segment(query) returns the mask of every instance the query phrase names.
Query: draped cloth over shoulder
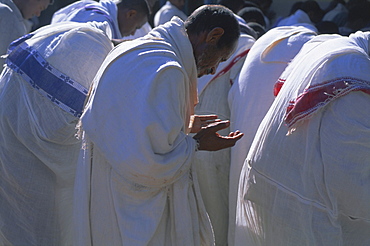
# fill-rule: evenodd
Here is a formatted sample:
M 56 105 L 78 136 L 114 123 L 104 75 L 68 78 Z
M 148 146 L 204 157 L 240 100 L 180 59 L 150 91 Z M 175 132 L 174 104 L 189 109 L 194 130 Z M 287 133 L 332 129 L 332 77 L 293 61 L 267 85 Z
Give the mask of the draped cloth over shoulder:
M 83 22 L 93 21 L 102 22 L 108 22 L 112 39 L 121 39 L 122 35 L 119 28 L 118 17 L 117 3 L 113 0 L 100 0 L 99 2 L 92 0 L 84 0 L 80 1 L 77 1 L 55 12 L 51 21 L 52 24 L 66 21 Z
M 370 112 L 369 33 L 358 32 L 350 37 L 337 37 L 312 46 L 310 42 L 305 45 L 289 66 L 284 75 L 286 81 L 259 128 L 243 167 L 240 179 L 237 208 L 237 226 L 236 237 L 254 245 L 369 245 L 370 215 L 369 209 L 370 199 L 370 167 L 370 121 L 368 116 Z
M 76 199 L 77 245 L 213 245 L 212 230 L 200 196 L 196 174 L 192 172 L 191 165 L 195 151 L 195 141 L 187 134 L 190 117 L 193 113 L 194 106 L 197 101 L 196 88 L 197 71 L 191 45 L 184 28 L 183 22 L 177 17 L 166 24 L 154 29 L 146 37 L 123 43 L 115 48 L 107 58 L 97 75 L 89 102 L 82 119 L 86 145 L 82 153 L 78 168 L 80 180 L 76 180 Z
M 76 136 L 76 124 L 79 120 L 78 115 L 72 108 L 82 110 L 84 101 L 94 76 L 105 57 L 112 48 L 110 40 L 105 33 L 108 24 L 76 23 L 67 23 L 44 27 L 33 33 L 30 38 L 13 47 L 8 56 L 7 64 L 0 78 L 0 196 L 0 245 L 72 245 L 72 223 L 73 189 L 75 173 L 81 142 Z M 72 107 L 63 107 L 68 104 Z
M 229 206 L 229 183 L 234 181 L 229 179 L 230 169 L 230 148 L 217 151 L 199 151 L 196 153 L 195 162 L 198 176 L 202 178 L 199 181 L 202 195 L 206 208 L 211 220 L 215 235 L 216 245 L 227 245 L 227 235 L 229 220 L 229 215 L 234 214 L 233 206 Z M 220 64 L 217 69 L 214 75 L 205 75 L 198 79 L 199 102 L 194 110 L 197 115 L 216 114 L 220 120 L 232 120 L 229 115 L 234 109 L 229 107 L 228 98 L 230 91 L 249 52 L 255 40 L 252 36 L 245 34 L 240 35 L 237 48 L 233 54 L 227 61 Z M 229 127 L 218 132 L 222 135 L 227 135 L 229 131 Z
M 316 32 L 312 29 L 310 25 L 304 26 L 288 26 L 273 28 L 266 33 L 255 42 L 247 56 L 243 65 L 229 93 L 228 101 L 231 112 L 231 131 L 239 130 L 244 133 L 244 137 L 240 140 L 231 149 L 230 182 L 230 207 L 236 208 L 236 204 L 237 190 L 240 172 L 256 132 L 260 123 L 274 100 L 273 90 L 275 82 L 304 44 L 316 36 Z M 229 244 L 233 245 L 235 226 L 235 211 L 230 210 L 229 235 Z

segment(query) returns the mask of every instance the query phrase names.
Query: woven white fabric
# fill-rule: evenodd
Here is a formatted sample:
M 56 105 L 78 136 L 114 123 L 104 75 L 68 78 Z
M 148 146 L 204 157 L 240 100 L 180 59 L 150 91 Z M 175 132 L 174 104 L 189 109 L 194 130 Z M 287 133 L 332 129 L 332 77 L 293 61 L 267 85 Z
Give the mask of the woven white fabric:
M 25 22 L 22 15 L 20 11 L 17 7 L 12 0 L 0 0 L 0 29 L 1 33 L 0 37 L 0 73 L 3 68 L 4 63 L 6 59 L 1 57 L 6 54 L 9 44 L 16 39 L 24 35 L 28 32 Z
M 144 38 L 125 42 L 115 48 L 106 59 L 97 75 L 91 96 L 81 120 L 85 135 L 86 146 L 82 154 L 78 167 L 80 174 L 76 186 L 76 199 L 77 245 L 213 245 L 212 230 L 200 196 L 196 173 L 191 170 L 195 149 L 195 141 L 187 133 L 190 117 L 194 112 L 194 106 L 197 100 L 196 92 L 197 72 L 191 44 L 186 34 L 183 23 L 178 17 L 154 29 Z
M 199 180 L 203 200 L 207 211 L 210 217 L 214 231 L 216 240 L 216 245 L 227 245 L 227 236 L 229 215 L 230 211 L 235 210 L 231 206 L 229 209 L 229 185 L 230 163 L 230 148 L 214 152 L 206 151 L 198 151 L 196 154 L 195 163 Z M 205 75 L 198 79 L 199 102 L 195 109 L 195 113 L 199 115 L 216 114 L 222 120 L 230 120 L 230 113 L 233 109 L 229 108 L 228 100 L 229 92 L 243 64 L 250 49 L 255 42 L 254 38 L 243 33 L 239 38 L 237 49 L 231 57 L 227 61 L 220 64 L 214 75 Z M 219 131 L 220 135 L 228 135 L 230 128 Z M 225 73 L 220 74 L 221 71 L 225 71 Z M 228 66 L 231 69 L 227 70 Z
M 230 186 L 230 207 L 235 208 L 230 215 L 229 238 L 229 244 L 233 246 L 234 235 L 236 199 L 240 172 L 256 132 L 259 125 L 275 98 L 273 94 L 274 84 L 289 63 L 300 50 L 303 44 L 317 35 L 307 24 L 307 27 L 301 26 L 292 26 L 278 27 L 270 30 L 257 40 L 251 49 L 230 92 L 229 100 L 230 108 L 232 108 L 231 117 L 231 131 L 239 130 L 244 133 L 244 137 L 240 140 L 231 149 Z
M 240 179 L 237 209 L 236 245 L 299 245 L 370 245 L 370 215 L 369 211 L 370 197 L 369 167 L 370 159 L 370 121 L 368 116 L 370 109 L 369 40 L 370 33 L 359 33 L 350 37 L 337 37 L 312 46 L 308 49 L 304 46 L 301 53 L 297 55 L 288 68 L 293 66 L 286 78 L 285 83 L 260 126 L 244 164 Z M 287 113 L 292 102 L 300 103 L 298 98 L 304 98 L 309 94 L 310 114 L 293 124 L 295 130 L 287 134 L 289 130 L 285 122 Z M 312 94 L 319 87 L 338 80 L 345 81 L 347 88 L 335 92 L 323 103 L 319 100 L 324 93 Z
M 278 22 L 276 26 L 278 27 L 282 26 L 286 26 L 308 24 L 312 26 L 312 28 L 316 29 L 314 26 L 307 13 L 299 9 L 295 12 L 295 13 L 285 18 Z
M 51 22 L 52 24 L 60 22 L 70 21 L 79 22 L 97 21 L 98 22 L 107 22 L 109 25 L 111 33 L 111 38 L 117 39 L 121 39 L 122 35 L 120 32 L 117 16 L 118 17 L 116 1 L 112 0 L 100 0 L 99 2 L 92 0 L 80 0 L 82 1 L 77 1 L 59 10 L 54 13 Z
M 54 104 L 51 98 L 44 96 L 18 73 L 7 66 L 1 75 L 0 112 L 0 245 L 72 245 L 72 222 L 73 188 L 78 155 L 82 142 L 76 138 L 76 125 L 78 118 Z M 37 51 L 53 67 L 88 89 L 97 70 L 112 47 L 110 40 L 105 33 L 107 24 L 73 23 L 67 23 L 44 27 L 35 32 L 33 37 L 24 42 Z M 44 70 L 35 71 L 41 80 L 43 80 Z M 62 90 L 57 92 L 63 94 Z
M 172 17 L 176 16 L 183 20 L 184 22 L 187 18 L 187 16 L 184 12 L 179 9 L 169 1 L 167 1 L 156 13 L 154 17 L 154 26 L 157 26 L 165 23 L 166 22 L 171 20 L 173 18 Z

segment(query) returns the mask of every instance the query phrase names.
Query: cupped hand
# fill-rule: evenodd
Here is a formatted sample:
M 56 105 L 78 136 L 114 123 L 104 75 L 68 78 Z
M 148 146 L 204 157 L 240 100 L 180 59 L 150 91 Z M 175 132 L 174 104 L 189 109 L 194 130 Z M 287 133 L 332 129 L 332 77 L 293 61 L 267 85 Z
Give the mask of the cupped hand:
M 234 146 L 237 141 L 242 138 L 244 134 L 239 131 L 231 132 L 227 136 L 223 136 L 216 132 L 229 127 L 230 123 L 229 121 L 218 121 L 213 123 L 212 123 L 207 126 L 202 128 L 193 138 L 199 142 L 199 145 L 198 149 L 200 150 L 215 151 Z

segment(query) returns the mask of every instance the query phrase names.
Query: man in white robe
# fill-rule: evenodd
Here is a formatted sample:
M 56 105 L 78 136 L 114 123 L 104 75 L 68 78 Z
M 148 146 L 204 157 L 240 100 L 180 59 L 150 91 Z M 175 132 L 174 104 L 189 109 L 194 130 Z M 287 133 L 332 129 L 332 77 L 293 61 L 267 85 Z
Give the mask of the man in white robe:
M 220 6 L 205 6 L 198 8 L 185 23 L 176 17 L 165 24 L 155 28 L 146 37 L 122 43 L 113 50 L 107 58 L 98 73 L 85 111 L 81 119 L 84 132 L 85 147 L 81 155 L 76 182 L 76 218 L 78 240 L 75 245 L 195 245 L 214 245 L 213 232 L 200 195 L 197 176 L 193 169 L 193 161 L 196 150 L 217 150 L 232 146 L 243 135 L 239 132 L 231 133 L 226 137 L 215 132 L 229 126 L 228 121 L 218 122 L 201 130 L 193 137 L 187 135 L 190 118 L 194 111 L 194 106 L 197 102 L 197 77 L 210 73 L 214 73 L 219 63 L 228 59 L 235 49 L 240 32 L 237 21 L 230 10 Z
M 157 26 L 163 24 L 168 21 L 169 21 L 173 18 L 172 17 L 176 16 L 183 20 L 184 22 L 187 18 L 187 16 L 182 10 L 185 4 L 185 0 L 168 0 L 156 13 L 154 17 L 154 26 Z
M 84 104 L 91 82 L 107 54 L 113 47 L 107 23 L 60 23 L 44 27 L 12 43 L 0 81 L 0 237 L 0 245 L 72 245 L 73 190 L 76 167 L 81 146 L 81 140 L 76 137 L 76 125 L 82 112 Z
M 322 18 L 324 13 L 317 2 L 313 0 L 305 0 L 307 1 L 303 1 L 299 9 L 297 10 L 291 15 L 279 21 L 276 26 L 278 27 L 281 26 L 286 26 L 303 24 L 307 24 L 314 25 L 321 21 Z
M 96 21 L 100 22 L 107 21 L 111 29 L 113 35 L 113 39 L 121 39 L 124 37 L 135 34 L 136 30 L 142 28 L 143 25 L 147 23 L 148 17 L 156 0 L 124 0 L 120 1 L 110 0 L 101 0 L 98 2 L 91 0 L 81 0 L 73 3 L 61 9 L 54 13 L 51 23 L 55 23 L 65 21 L 72 21 L 81 22 Z
M 227 245 L 229 217 L 230 210 L 234 210 L 231 206 L 229 209 L 229 182 L 230 160 L 230 148 L 225 149 L 213 152 L 205 151 L 198 151 L 195 156 L 195 163 L 198 177 L 202 177 L 199 180 L 201 194 L 215 234 L 216 245 Z M 198 79 L 198 86 L 199 102 L 195 108 L 195 115 L 213 115 L 221 120 L 229 120 L 233 123 L 233 119 L 229 116 L 234 109 L 229 107 L 228 98 L 230 90 L 245 60 L 250 49 L 256 40 L 253 37 L 247 34 L 242 33 L 239 38 L 238 43 L 238 47 L 228 61 L 221 64 L 213 75 L 207 75 Z M 220 134 L 225 134 L 231 129 L 227 128 L 220 131 Z
M 274 245 L 278 246 L 301 245 L 370 245 L 370 219 L 370 171 L 370 117 L 370 95 L 369 48 L 370 32 L 358 32 L 348 37 L 336 36 L 320 43 L 312 43 L 316 38 L 306 43 L 284 73 L 285 83 L 260 126 L 244 164 L 240 179 L 237 212 L 236 245 Z
M 229 244 L 233 246 L 235 219 L 236 198 L 240 172 L 256 132 L 259 125 L 275 98 L 273 91 L 275 83 L 281 74 L 295 56 L 300 50 L 304 43 L 316 36 L 315 28 L 309 24 L 304 26 L 291 26 L 277 27 L 270 30 L 257 40 L 251 49 L 230 91 L 229 101 L 230 107 L 234 109 L 231 114 L 231 131 L 237 129 L 244 133 L 244 137 L 231 149 L 230 180 L 230 206 L 233 210 L 230 209 Z
M 6 59 L 1 57 L 7 53 L 7 48 L 11 42 L 28 33 L 29 31 L 26 24 L 27 20 L 34 16 L 40 16 L 41 10 L 45 10 L 50 3 L 50 0 L 31 1 L 25 0 L 0 0 L 0 73 L 3 68 L 4 63 Z

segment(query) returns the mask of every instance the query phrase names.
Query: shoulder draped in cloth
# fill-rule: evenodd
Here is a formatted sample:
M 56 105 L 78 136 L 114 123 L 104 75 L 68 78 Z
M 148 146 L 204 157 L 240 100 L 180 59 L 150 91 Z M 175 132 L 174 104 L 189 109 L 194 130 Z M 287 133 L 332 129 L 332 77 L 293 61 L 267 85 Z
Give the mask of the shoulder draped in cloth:
M 257 40 L 252 47 L 230 91 L 229 100 L 230 106 L 233 110 L 231 114 L 231 131 L 239 130 L 244 133 L 244 137 L 240 140 L 231 149 L 230 184 L 230 203 L 235 209 L 236 205 L 237 189 L 241 169 L 259 125 L 274 100 L 273 91 L 274 84 L 289 63 L 300 50 L 305 43 L 316 36 L 316 32 L 308 26 L 288 26 L 273 28 Z M 235 210 L 229 224 L 229 244 L 233 245 L 235 226 Z
M 196 88 L 197 71 L 191 45 L 181 20 L 175 17 L 171 22 L 156 28 L 143 38 L 125 42 L 116 47 L 109 55 L 95 78 L 93 90 L 82 119 L 86 147 L 83 151 L 79 165 L 79 178 L 76 188 L 76 216 L 78 245 L 103 245 L 213 245 L 212 230 L 200 196 L 196 174 L 190 170 L 195 151 L 195 141 L 187 134 L 190 117 L 197 101 Z
M 251 245 L 369 245 L 370 219 L 369 205 L 370 175 L 369 169 L 370 157 L 370 120 L 368 116 L 370 113 L 369 32 L 359 32 L 349 37 L 337 37 L 315 44 L 307 43 L 288 67 L 289 71 L 285 83 L 259 127 L 243 167 L 240 179 L 237 208 L 237 236 Z
M 117 17 L 118 17 L 116 1 L 112 0 L 101 0 L 97 2 L 93 0 L 83 0 L 81 1 L 77 1 L 61 9 L 54 13 L 51 23 L 55 23 L 69 21 L 80 22 L 84 22 L 93 21 L 102 22 L 106 21 L 109 25 L 111 33 L 113 39 L 121 39 L 122 35 L 120 31 Z
M 42 28 L 32 33 L 31 38 L 25 38 L 21 44 L 12 48 L 7 59 L 7 64 L 0 78 L 0 188 L 0 245 L 72 245 L 72 220 L 73 190 L 76 166 L 81 145 L 81 141 L 76 136 L 76 125 L 79 119 L 77 114 L 71 111 L 77 101 L 83 104 L 84 96 L 83 91 L 87 92 L 95 74 L 107 54 L 113 47 L 111 41 L 105 34 L 106 24 L 76 23 L 62 23 Z M 79 105 L 79 110 L 83 110 L 83 105 Z M 73 106 L 68 108 L 62 105 Z

